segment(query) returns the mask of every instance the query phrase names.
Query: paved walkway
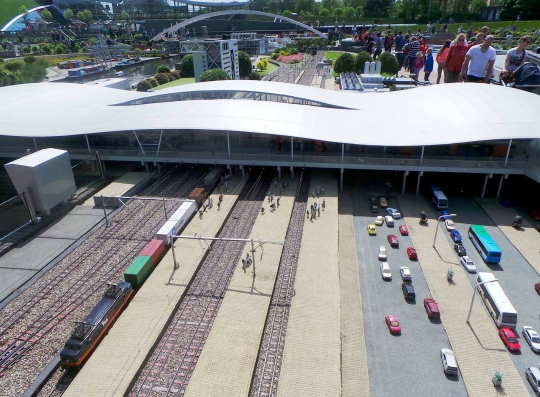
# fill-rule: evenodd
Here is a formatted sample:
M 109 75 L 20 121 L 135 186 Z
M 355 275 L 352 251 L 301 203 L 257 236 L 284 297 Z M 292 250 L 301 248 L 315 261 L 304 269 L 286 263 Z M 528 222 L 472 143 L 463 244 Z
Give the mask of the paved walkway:
M 510 226 L 512 221 L 515 216 L 520 215 L 513 208 L 505 208 L 499 203 L 497 199 L 484 199 L 476 198 L 477 201 L 490 217 L 502 232 L 540 276 L 540 235 L 525 216 L 520 230 L 516 229 Z
M 186 397 L 211 397 L 221 395 L 244 397 L 248 396 L 268 310 L 281 257 L 283 245 L 265 244 L 263 253 L 259 247 L 254 255 L 256 275 L 253 279 L 253 266 L 243 271 L 241 262 L 238 264 L 226 294 L 189 384 L 185 394 Z M 298 180 L 284 179 L 290 186 L 284 193 L 280 201 L 280 207 L 272 213 L 267 202 L 263 204 L 266 211 L 265 215 L 259 215 L 254 225 L 250 236 L 256 241 L 262 238 L 269 241 L 284 242 L 294 202 L 294 197 Z M 251 249 L 251 244 L 247 243 L 243 251 L 243 258 Z M 271 192 L 278 193 L 272 184 Z
M 412 195 L 399 196 L 399 202 L 402 213 L 413 216 L 404 218 L 411 233 L 411 238 L 419 256 L 419 263 L 432 295 L 440 307 L 442 323 L 456 356 L 461 376 L 470 397 L 482 397 L 499 395 L 521 397 L 530 395 L 528 391 L 499 337 L 495 325 L 485 309 L 482 301 L 476 296 L 470 326 L 466 322 L 473 290 L 464 270 L 457 262 L 457 258 L 444 235 L 445 231 L 441 228 L 438 233 L 436 245 L 444 261 L 439 256 L 432 246 L 436 228 L 435 214 L 431 209 L 427 210 L 425 199 Z M 496 389 L 491 382 L 494 371 L 500 371 L 504 374 L 503 387 Z M 417 215 L 422 209 L 428 213 L 429 226 L 419 226 Z M 452 284 L 448 282 L 445 277 L 448 266 L 455 271 Z
M 362 308 L 355 236 L 353 211 L 349 195 L 340 193 L 339 202 L 339 268 L 341 303 L 341 334 L 342 346 L 341 361 L 342 383 L 342 397 L 370 397 L 369 375 Z
M 341 368 L 340 309 L 338 232 L 338 191 L 335 171 L 318 171 L 312 174 L 310 191 L 315 190 L 318 185 L 325 188 L 326 210 L 321 212 L 321 218 L 305 223 L 298 263 L 295 285 L 295 295 L 292 300 L 277 396 L 288 397 L 292 396 L 329 397 L 341 395 Z M 308 201 L 308 208 L 315 200 L 319 205 L 324 197 L 314 199 L 310 197 Z
M 196 240 L 177 240 L 175 247 L 176 258 L 179 264 L 179 269 L 173 272 L 173 262 L 171 249 L 166 255 L 137 294 L 65 393 L 63 397 L 87 397 L 124 396 L 133 378 L 141 366 L 156 341 L 206 252 L 206 247 Z M 238 197 L 240 178 L 232 177 L 229 182 L 230 194 L 224 194 L 224 200 L 218 212 L 216 203 L 204 216 L 202 221 L 196 215 L 186 227 L 182 235 L 216 236 Z M 217 204 L 220 192 L 216 190 L 211 196 Z
M 94 196 L 121 196 L 126 194 L 130 190 L 138 184 L 149 177 L 151 175 L 149 173 L 141 172 L 128 172 L 121 177 L 105 187 L 101 190 L 97 192 Z M 83 205 L 90 206 L 94 207 L 94 198 L 92 197 L 83 203 Z

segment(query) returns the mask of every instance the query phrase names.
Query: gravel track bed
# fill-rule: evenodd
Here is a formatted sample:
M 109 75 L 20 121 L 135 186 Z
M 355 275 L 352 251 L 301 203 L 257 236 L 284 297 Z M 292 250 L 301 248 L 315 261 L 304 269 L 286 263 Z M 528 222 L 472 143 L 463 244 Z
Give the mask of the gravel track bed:
M 122 280 L 124 271 L 164 222 L 163 203 L 159 202 L 133 200 L 111 219 L 109 228 L 102 226 L 76 249 L 49 271 L 31 287 L 7 305 L 0 313 L 0 349 L 4 349 L 13 343 L 17 337 L 26 332 L 33 335 L 40 334 L 44 335 L 34 344 L 28 343 L 33 348 L 0 377 L 0 397 L 19 396 L 23 393 L 55 355 L 60 351 L 73 328 L 73 321 L 84 318 L 101 298 L 106 282 L 118 282 Z M 176 173 L 168 174 L 140 195 L 177 198 L 186 197 L 201 177 L 201 171 L 182 175 Z M 168 214 L 179 207 L 180 201 L 165 201 Z M 46 386 L 48 391 L 52 387 L 55 376 Z
M 287 232 L 286 241 L 281 259 L 263 334 L 249 396 L 251 397 L 260 396 L 271 397 L 276 396 L 281 366 L 291 302 L 294 291 L 294 285 L 298 261 L 298 257 L 301 245 L 304 224 L 306 217 L 307 201 L 309 194 L 309 177 L 304 175 L 298 190 Z
M 183 395 L 209 333 L 235 269 L 243 253 L 245 242 L 217 242 L 212 245 L 211 250 L 201 265 L 192 283 L 174 315 L 169 325 L 143 369 L 130 392 L 129 396 L 156 396 Z M 233 238 L 248 238 L 272 179 L 265 174 L 259 179 L 253 176 L 242 192 L 229 218 L 218 236 Z

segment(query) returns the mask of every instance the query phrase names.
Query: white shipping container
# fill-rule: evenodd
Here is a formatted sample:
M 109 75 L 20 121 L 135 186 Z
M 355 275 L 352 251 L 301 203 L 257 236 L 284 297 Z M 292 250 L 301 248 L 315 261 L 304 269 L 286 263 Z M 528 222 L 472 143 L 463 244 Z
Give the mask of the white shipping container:
M 156 234 L 156 239 L 165 241 L 167 245 L 171 244 L 170 236 L 180 234 L 191 217 L 195 214 L 197 210 L 197 206 L 195 202 L 190 200 L 181 205 L 181 206 L 172 216 L 179 219 L 172 219 L 172 217 L 162 226 Z

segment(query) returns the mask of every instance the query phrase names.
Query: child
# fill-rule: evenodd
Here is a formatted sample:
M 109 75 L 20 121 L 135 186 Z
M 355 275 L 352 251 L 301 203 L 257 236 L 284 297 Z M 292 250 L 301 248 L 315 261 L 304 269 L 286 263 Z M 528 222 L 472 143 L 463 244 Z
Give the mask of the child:
M 418 81 L 419 74 L 422 69 L 424 65 L 425 59 L 424 61 L 424 56 L 423 52 L 419 51 L 418 51 L 415 59 L 413 65 L 413 72 L 415 75 L 415 79 Z
M 429 82 L 429 77 L 432 71 L 433 71 L 434 63 L 434 59 L 432 53 L 433 52 L 432 47 L 428 48 L 426 53 L 427 55 L 425 60 L 424 71 L 424 81 Z

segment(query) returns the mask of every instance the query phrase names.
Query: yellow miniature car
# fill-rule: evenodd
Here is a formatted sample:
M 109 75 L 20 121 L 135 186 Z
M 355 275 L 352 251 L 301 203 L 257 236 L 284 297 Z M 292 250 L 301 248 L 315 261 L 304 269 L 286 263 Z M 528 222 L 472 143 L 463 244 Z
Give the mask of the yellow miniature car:
M 376 235 L 376 229 L 375 225 L 371 225 L 371 224 L 367 226 L 367 228 L 369 235 Z

